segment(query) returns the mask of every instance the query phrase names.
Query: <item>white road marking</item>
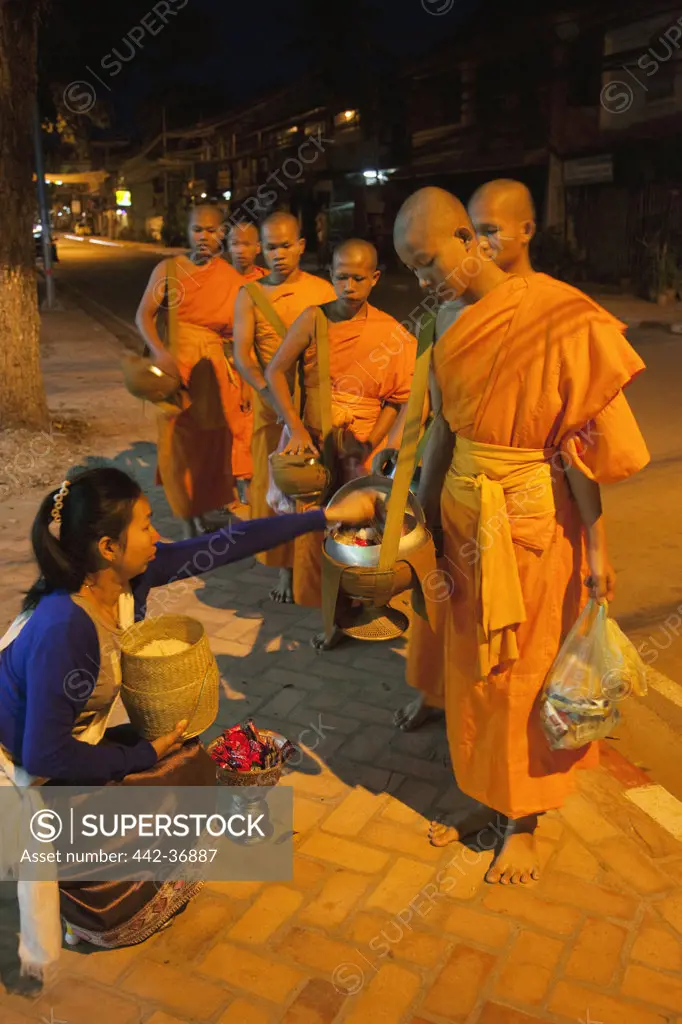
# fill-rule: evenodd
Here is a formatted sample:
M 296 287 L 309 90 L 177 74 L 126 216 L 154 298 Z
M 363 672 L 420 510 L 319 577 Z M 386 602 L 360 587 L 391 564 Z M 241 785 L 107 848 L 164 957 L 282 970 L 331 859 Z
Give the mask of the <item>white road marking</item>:
M 682 842 L 682 803 L 661 785 L 651 784 L 626 790 L 625 795 L 628 799 L 645 812 L 678 840 Z
M 661 673 L 651 668 L 647 668 L 647 682 L 649 686 L 656 690 L 671 702 L 682 708 L 682 687 Z

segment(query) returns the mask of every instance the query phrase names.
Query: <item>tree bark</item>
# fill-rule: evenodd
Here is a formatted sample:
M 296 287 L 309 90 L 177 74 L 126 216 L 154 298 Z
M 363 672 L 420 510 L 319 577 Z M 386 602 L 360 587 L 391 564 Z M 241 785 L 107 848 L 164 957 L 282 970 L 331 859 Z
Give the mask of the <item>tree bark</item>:
M 32 128 L 37 79 L 36 67 L 39 0 L 0 0 L 0 215 L 2 222 L 0 233 L 0 427 L 19 426 L 46 428 L 49 419 L 40 363 L 40 345 L 34 246 L 32 231 L 36 197 L 33 176 L 34 161 Z

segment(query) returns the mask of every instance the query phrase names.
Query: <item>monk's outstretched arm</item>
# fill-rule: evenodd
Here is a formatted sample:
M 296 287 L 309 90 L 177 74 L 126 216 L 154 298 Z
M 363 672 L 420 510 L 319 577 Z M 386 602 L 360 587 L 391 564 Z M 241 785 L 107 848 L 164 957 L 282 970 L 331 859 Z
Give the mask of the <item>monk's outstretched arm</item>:
M 607 548 L 606 535 L 599 484 L 589 478 L 575 467 L 565 462 L 564 467 L 569 487 L 577 503 L 586 535 L 586 550 L 590 574 L 589 588 L 591 597 L 599 601 L 612 601 L 614 592 L 614 574 L 609 561 Z
M 440 527 L 440 498 L 446 475 L 451 463 L 455 444 L 455 435 L 442 415 L 442 400 L 438 386 L 431 372 L 430 387 L 431 399 L 434 416 L 433 426 L 425 449 L 418 497 L 426 516 L 427 523 L 433 532 Z
M 313 338 L 315 329 L 315 307 L 310 307 L 301 314 L 292 325 L 279 348 L 266 368 L 265 377 L 277 407 L 291 434 L 290 442 L 285 450 L 287 454 L 308 448 L 315 453 L 316 448 L 295 407 L 289 388 L 288 377 Z
M 235 307 L 233 329 L 234 353 L 235 362 L 241 377 L 245 380 L 269 402 L 269 395 L 265 379 L 256 355 L 255 346 L 255 329 L 256 325 L 254 303 L 245 288 L 241 288 L 237 296 Z
M 136 325 L 148 347 L 157 366 L 166 373 L 177 374 L 177 368 L 176 364 L 162 340 L 157 329 L 157 318 L 164 292 L 164 281 L 166 274 L 166 261 L 162 261 L 153 270 L 136 314 Z

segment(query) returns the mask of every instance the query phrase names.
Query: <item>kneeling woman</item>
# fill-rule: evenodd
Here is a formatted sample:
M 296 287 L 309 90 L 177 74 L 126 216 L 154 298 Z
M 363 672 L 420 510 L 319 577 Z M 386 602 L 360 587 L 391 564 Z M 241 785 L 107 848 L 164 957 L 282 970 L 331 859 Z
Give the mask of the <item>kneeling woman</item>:
M 323 528 L 328 520 L 357 523 L 373 516 L 373 499 L 366 494 L 353 495 L 329 509 L 245 522 L 225 530 L 175 543 L 161 543 L 151 521 L 151 508 L 136 481 L 115 467 L 85 471 L 45 498 L 32 527 L 32 545 L 41 575 L 26 597 L 23 610 L 0 645 L 0 784 L 24 786 L 49 782 L 76 785 L 130 784 L 187 786 L 216 784 L 214 766 L 198 739 L 182 742 L 186 722 L 180 722 L 173 732 L 150 743 L 131 732 L 130 726 L 106 729 L 121 686 L 119 637 L 122 631 L 144 616 L 150 588 L 202 573 L 199 564 L 217 568 Z M 59 902 L 69 941 L 82 938 L 107 949 L 141 942 L 155 932 L 194 896 L 200 886 L 191 883 L 111 882 L 60 886 Z M 23 971 L 40 976 L 56 960 L 61 943 L 55 886 L 46 889 L 42 883 L 19 883 L 22 926 L 20 953 Z M 53 893 L 52 914 L 47 910 L 45 896 Z

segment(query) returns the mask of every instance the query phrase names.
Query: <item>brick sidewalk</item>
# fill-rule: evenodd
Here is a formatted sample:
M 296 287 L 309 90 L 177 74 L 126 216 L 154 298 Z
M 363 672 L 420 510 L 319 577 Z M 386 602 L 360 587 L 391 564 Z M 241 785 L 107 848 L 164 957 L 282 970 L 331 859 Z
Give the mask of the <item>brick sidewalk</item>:
M 437 851 L 425 839 L 428 818 L 453 806 L 453 786 L 442 719 L 410 736 L 392 729 L 392 713 L 409 694 L 403 680 L 404 644 L 351 644 L 319 657 L 307 643 L 320 622 L 317 613 L 294 607 L 273 607 L 267 599 L 272 573 L 249 560 L 198 580 L 190 592 L 177 584 L 171 608 L 200 618 L 207 626 L 224 682 L 220 715 L 207 737 L 249 715 L 308 747 L 307 764 L 281 781 L 295 790 L 295 860 L 293 880 L 276 884 L 210 883 L 170 928 L 140 946 L 109 952 L 64 948 L 59 981 L 32 1000 L 8 990 L 16 964 L 17 902 L 0 903 L 0 1024 L 198 1024 L 428 1024 L 530 1024 L 534 1021 L 593 1024 L 682 1024 L 682 846 L 625 796 L 626 790 L 648 780 L 608 748 L 602 768 L 581 777 L 579 791 L 560 813 L 546 815 L 539 832 L 544 875 L 539 883 L 522 889 L 487 886 L 482 880 L 491 856 L 460 845 Z M 25 533 L 40 494 L 28 493 L 0 507 L 5 572 L 3 597 L 15 601 L 33 577 Z M 177 536 L 159 489 L 150 486 L 155 450 L 132 432 L 119 463 L 134 467 L 153 500 L 156 524 L 166 537 Z

